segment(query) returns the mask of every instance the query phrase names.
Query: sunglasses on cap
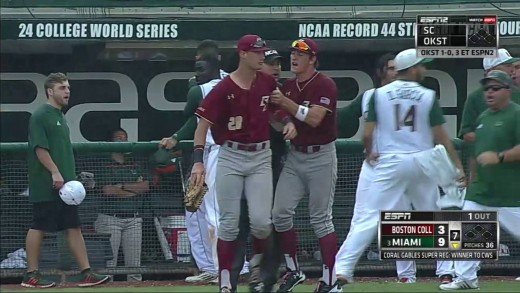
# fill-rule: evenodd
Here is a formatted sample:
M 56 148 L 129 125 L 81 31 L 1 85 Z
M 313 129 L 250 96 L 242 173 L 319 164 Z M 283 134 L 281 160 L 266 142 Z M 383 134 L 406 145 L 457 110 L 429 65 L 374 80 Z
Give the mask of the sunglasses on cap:
M 301 40 L 296 40 L 292 43 L 291 47 L 300 51 L 306 52 L 311 54 L 315 55 L 315 53 L 312 49 L 305 41 L 300 39 Z
M 250 47 L 255 48 L 263 48 L 267 47 L 267 46 L 266 42 L 262 39 L 258 39 L 255 43 L 250 44 Z
M 496 92 L 502 89 L 509 89 L 509 87 L 507 86 L 493 85 L 489 85 L 484 87 L 484 91 L 488 91 L 491 90 L 491 91 Z

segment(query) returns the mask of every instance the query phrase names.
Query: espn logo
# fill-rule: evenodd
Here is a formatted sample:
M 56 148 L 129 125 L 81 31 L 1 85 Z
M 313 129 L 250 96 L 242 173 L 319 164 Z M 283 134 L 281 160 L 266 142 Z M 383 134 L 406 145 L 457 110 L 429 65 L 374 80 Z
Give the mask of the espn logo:
M 486 24 L 496 24 L 496 17 L 484 17 L 483 22 Z
M 385 212 L 384 215 L 384 220 L 411 220 L 411 213 L 407 212 Z
M 446 17 L 426 16 L 421 16 L 419 19 L 419 23 L 424 24 L 443 23 L 448 23 L 450 18 Z

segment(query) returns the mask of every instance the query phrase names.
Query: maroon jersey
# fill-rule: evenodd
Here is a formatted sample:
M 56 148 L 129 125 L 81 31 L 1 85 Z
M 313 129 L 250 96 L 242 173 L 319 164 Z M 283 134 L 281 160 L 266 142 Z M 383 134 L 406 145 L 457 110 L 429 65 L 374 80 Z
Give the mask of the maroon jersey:
M 319 106 L 327 109 L 327 113 L 320 124 L 315 129 L 306 123 L 295 119 L 293 121 L 299 134 L 292 140 L 293 145 L 300 146 L 323 145 L 334 141 L 337 137 L 336 122 L 336 107 L 338 95 L 335 82 L 327 76 L 318 72 L 306 81 L 297 83 L 295 78 L 287 80 L 283 85 L 281 90 L 284 95 L 300 105 L 308 107 Z
M 197 109 L 195 114 L 211 123 L 211 131 L 216 143 L 221 145 L 227 140 L 233 141 L 245 144 L 262 142 L 270 139 L 270 130 L 269 117 L 275 109 L 269 104 L 269 98 L 272 91 L 276 89 L 277 84 L 274 78 L 267 74 L 258 71 L 255 79 L 249 90 L 241 88 L 228 76 L 218 83 L 203 100 L 201 104 Z

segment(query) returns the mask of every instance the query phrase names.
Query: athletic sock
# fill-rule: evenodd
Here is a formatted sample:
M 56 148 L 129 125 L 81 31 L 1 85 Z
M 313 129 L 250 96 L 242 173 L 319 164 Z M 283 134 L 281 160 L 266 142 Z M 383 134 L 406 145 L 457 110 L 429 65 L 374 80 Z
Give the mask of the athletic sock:
M 336 275 L 334 269 L 335 262 L 335 258 L 337 253 L 337 237 L 335 231 L 319 239 L 319 243 L 322 257 L 323 265 L 323 281 L 328 285 L 332 285 L 336 280 Z
M 235 252 L 238 247 L 236 240 L 232 241 L 227 241 L 218 239 L 217 245 L 217 249 L 219 268 L 219 274 L 220 288 L 224 287 L 231 288 L 231 284 L 230 275 L 233 265 Z
M 260 239 L 253 236 L 252 237 L 252 253 L 253 255 L 258 254 L 262 254 L 266 251 L 268 242 L 268 239 Z
M 286 262 L 286 266 L 288 270 L 293 271 L 299 271 L 299 267 L 297 259 L 297 235 L 295 229 L 291 228 L 290 230 L 283 232 L 279 232 L 279 237 L 282 250 Z

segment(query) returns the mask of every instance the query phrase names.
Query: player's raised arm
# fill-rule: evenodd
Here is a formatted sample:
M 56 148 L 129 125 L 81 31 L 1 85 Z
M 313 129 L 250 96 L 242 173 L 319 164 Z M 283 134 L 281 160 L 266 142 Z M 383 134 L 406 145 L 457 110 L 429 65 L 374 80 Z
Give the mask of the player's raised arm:
M 299 105 L 295 102 L 288 98 L 282 93 L 280 89 L 276 89 L 271 95 L 271 99 L 283 109 L 299 120 L 306 123 L 312 127 L 316 127 L 320 125 L 323 119 L 329 110 L 329 106 L 326 107 L 320 104 L 324 103 L 317 103 L 308 107 L 303 105 Z M 329 104 L 331 103 L 331 99 L 325 96 L 321 97 L 326 105 L 327 100 Z

